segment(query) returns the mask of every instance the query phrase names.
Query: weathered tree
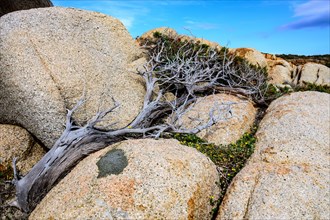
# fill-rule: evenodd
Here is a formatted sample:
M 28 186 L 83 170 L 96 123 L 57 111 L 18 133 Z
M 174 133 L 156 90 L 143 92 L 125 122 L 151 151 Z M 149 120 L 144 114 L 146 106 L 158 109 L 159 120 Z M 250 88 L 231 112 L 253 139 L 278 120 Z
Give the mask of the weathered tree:
M 49 7 L 53 6 L 52 2 L 49 0 L 1 0 L 0 3 L 0 17 L 8 13 L 20 10 L 25 10 L 34 8 Z
M 121 104 L 114 100 L 115 106 L 103 112 L 99 112 L 83 126 L 76 125 L 72 118 L 73 113 L 85 102 L 82 98 L 72 110 L 68 110 L 66 121 L 66 128 L 62 135 L 50 150 L 31 170 L 26 176 L 20 177 L 15 167 L 16 160 L 13 161 L 14 171 L 14 182 L 16 189 L 16 200 L 13 204 L 25 212 L 32 211 L 45 194 L 81 160 L 88 155 L 113 143 L 130 138 L 140 138 L 147 137 L 158 138 L 165 133 L 194 133 L 211 126 L 223 118 L 223 109 L 216 105 L 209 111 L 209 121 L 201 122 L 193 129 L 186 129 L 179 120 L 194 104 L 198 97 L 206 93 L 214 93 L 220 90 L 230 91 L 252 97 L 260 103 L 263 99 L 263 89 L 265 82 L 265 77 L 261 70 L 253 68 L 246 63 L 238 65 L 234 57 L 227 56 L 226 50 L 220 52 L 202 45 L 197 45 L 191 41 L 183 42 L 162 35 L 153 42 L 147 42 L 146 46 L 150 60 L 144 66 L 144 71 L 138 73 L 144 77 L 146 84 L 146 92 L 143 107 L 135 119 L 128 125 L 120 129 L 102 130 L 96 124 Z M 173 93 L 174 99 L 167 100 L 165 93 Z

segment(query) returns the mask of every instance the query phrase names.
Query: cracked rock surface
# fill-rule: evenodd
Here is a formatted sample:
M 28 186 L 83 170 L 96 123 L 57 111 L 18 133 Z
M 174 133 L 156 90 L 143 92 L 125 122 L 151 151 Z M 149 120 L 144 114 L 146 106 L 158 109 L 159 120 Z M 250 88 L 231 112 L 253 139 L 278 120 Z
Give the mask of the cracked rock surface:
M 221 206 L 217 219 L 329 219 L 330 205 L 330 94 L 315 92 L 299 92 L 284 96 L 276 100 L 270 105 L 264 118 L 261 122 L 257 135 L 258 140 L 255 151 L 247 164 L 234 179 L 228 190 Z
M 298 66 L 295 70 L 294 75 L 294 83 L 298 85 L 303 85 L 306 83 L 313 83 L 319 85 L 323 85 L 330 86 L 330 68 L 324 65 L 315 63 L 306 63 L 306 64 Z

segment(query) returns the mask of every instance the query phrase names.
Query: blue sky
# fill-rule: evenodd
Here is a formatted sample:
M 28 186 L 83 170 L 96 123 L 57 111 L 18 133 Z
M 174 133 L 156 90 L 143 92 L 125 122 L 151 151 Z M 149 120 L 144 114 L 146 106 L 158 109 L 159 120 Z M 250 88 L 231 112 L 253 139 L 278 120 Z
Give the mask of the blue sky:
M 55 6 L 70 7 L 100 12 L 120 19 L 124 24 L 133 37 L 140 36 L 145 32 L 154 28 L 166 26 L 173 28 L 179 33 L 190 35 L 190 31 L 195 36 L 216 42 L 223 46 L 227 46 L 231 48 L 246 47 L 251 47 L 263 52 L 278 54 L 296 54 L 305 55 L 326 54 L 330 54 L 330 47 L 329 43 L 330 35 L 330 21 L 329 17 L 330 13 L 330 0 L 218 0 L 199 1 L 181 0 L 127 0 L 123 1 L 107 0 L 51 0 Z

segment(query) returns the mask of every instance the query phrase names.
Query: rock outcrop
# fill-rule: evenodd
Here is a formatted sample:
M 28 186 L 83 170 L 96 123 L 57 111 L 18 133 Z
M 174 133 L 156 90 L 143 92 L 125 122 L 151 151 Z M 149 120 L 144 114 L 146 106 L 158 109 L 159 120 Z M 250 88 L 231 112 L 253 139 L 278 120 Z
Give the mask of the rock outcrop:
M 78 164 L 59 184 L 52 189 L 31 214 L 30 219 L 50 219 L 54 218 L 65 219 L 183 219 L 210 219 L 212 208 L 210 197 L 218 198 L 219 189 L 216 183 L 219 177 L 215 165 L 206 157 L 195 149 L 180 145 L 177 140 L 159 140 L 145 139 L 143 140 L 130 140 L 119 143 L 102 150 L 89 156 Z
M 234 49 L 230 49 L 230 52 L 238 56 L 246 59 L 250 64 L 258 66 L 262 68 L 267 67 L 267 63 L 266 59 L 263 54 L 255 49 L 251 48 L 238 48 Z
M 0 9 L 0 17 L 8 13 L 21 10 L 25 10 L 35 8 L 49 7 L 53 6 L 52 2 L 49 0 L 1 0 Z
M 202 45 L 203 44 L 207 45 L 212 48 L 219 50 L 221 50 L 222 47 L 217 43 L 216 42 L 212 42 L 202 38 L 198 38 L 190 36 L 184 35 L 179 35 L 174 29 L 167 27 L 159 27 L 161 28 L 156 28 L 148 31 L 146 32 L 137 39 L 137 41 L 140 45 L 142 41 L 147 39 L 151 40 L 155 40 L 154 33 L 158 32 L 158 33 L 166 35 L 171 37 L 176 38 L 183 42 L 186 41 L 197 43 Z
M 306 64 L 298 66 L 295 71 L 294 74 L 294 81 L 293 81 L 296 85 L 300 85 L 302 86 L 306 84 L 304 83 L 312 83 L 318 85 L 325 85 L 330 86 L 330 68 L 321 64 L 311 63 L 306 63 Z
M 178 35 L 178 34 L 174 29 L 167 27 L 158 27 L 160 28 L 155 28 L 144 33 L 136 40 L 140 41 L 138 40 L 143 39 L 155 40 L 154 34 L 157 32 L 161 34 L 167 35 L 168 36 L 177 37 Z
M 215 116 L 220 116 L 221 120 L 217 123 L 209 128 L 197 133 L 197 136 L 211 143 L 227 145 L 237 141 L 244 133 L 249 131 L 255 120 L 257 111 L 251 102 L 244 100 L 232 95 L 222 94 L 215 94 L 198 99 L 195 105 L 188 110 L 183 116 L 180 122 L 184 128 L 190 129 L 198 126 L 201 122 L 206 123 L 210 118 L 210 111 L 214 109 Z
M 328 219 L 330 207 L 330 181 L 329 177 L 330 169 L 330 128 L 330 94 L 315 92 L 300 92 L 284 96 L 276 100 L 270 105 L 257 133 L 257 142 L 255 151 L 247 164 L 234 179 L 227 191 L 219 212 L 218 219 Z
M 66 8 L 51 7 L 47 8 L 34 9 L 8 14 L 0 19 L 0 92 L 0 123 L 17 124 L 25 128 L 39 139 L 49 149 L 59 137 L 64 129 L 66 109 L 71 109 L 84 94 L 87 101 L 74 116 L 77 123 L 82 124 L 92 117 L 98 110 L 105 110 L 113 106 L 113 98 L 119 103 L 120 107 L 106 117 L 101 126 L 117 123 L 114 128 L 125 126 L 134 119 L 142 107 L 145 90 L 143 80 L 134 71 L 145 61 L 140 50 L 121 22 L 114 18 L 98 13 Z
M 293 73 L 295 69 L 295 66 L 291 64 L 284 60 L 275 60 L 267 59 L 268 70 L 268 74 L 269 78 L 270 78 L 269 83 L 278 85 L 279 84 L 288 84 L 292 83 L 293 79 Z
M 32 167 L 36 163 L 40 160 L 45 153 L 42 147 L 37 143 L 35 141 L 31 135 L 24 129 L 20 127 L 12 125 L 8 125 L 0 124 L 0 165 L 4 167 L 11 166 L 12 161 L 15 156 L 18 162 L 17 166 L 20 172 L 20 174 L 25 175 Z

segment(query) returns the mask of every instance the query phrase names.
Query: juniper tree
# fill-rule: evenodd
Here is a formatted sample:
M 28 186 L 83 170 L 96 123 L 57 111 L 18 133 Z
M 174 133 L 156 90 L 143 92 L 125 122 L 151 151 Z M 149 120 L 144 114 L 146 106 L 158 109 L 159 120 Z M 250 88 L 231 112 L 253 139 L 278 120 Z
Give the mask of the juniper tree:
M 195 128 L 187 129 L 180 121 L 183 115 L 192 107 L 198 98 L 204 95 L 221 91 L 236 93 L 249 97 L 258 103 L 263 103 L 266 84 L 266 75 L 262 69 L 253 67 L 247 63 L 228 54 L 226 48 L 220 51 L 192 41 L 182 41 L 175 37 L 159 34 L 153 41 L 142 41 L 143 45 L 150 60 L 144 66 L 144 70 L 136 73 L 141 75 L 145 81 L 146 92 L 142 109 L 133 121 L 126 126 L 119 129 L 100 129 L 97 125 L 107 114 L 114 111 L 120 104 L 113 100 L 115 104 L 112 108 L 99 112 L 83 126 L 75 124 L 72 115 L 86 101 L 82 98 L 73 109 L 68 110 L 66 118 L 66 127 L 63 133 L 54 145 L 32 169 L 26 176 L 20 177 L 16 169 L 16 158 L 13 162 L 14 172 L 14 182 L 16 189 L 16 199 L 13 204 L 25 212 L 31 212 L 48 191 L 60 180 L 81 160 L 88 155 L 109 145 L 130 138 L 158 138 L 163 135 L 177 133 L 197 133 L 201 130 L 209 127 L 223 119 L 222 113 L 223 109 L 215 105 L 209 112 L 209 119 L 205 122 L 199 122 Z M 173 99 L 166 99 L 166 93 L 172 93 Z

